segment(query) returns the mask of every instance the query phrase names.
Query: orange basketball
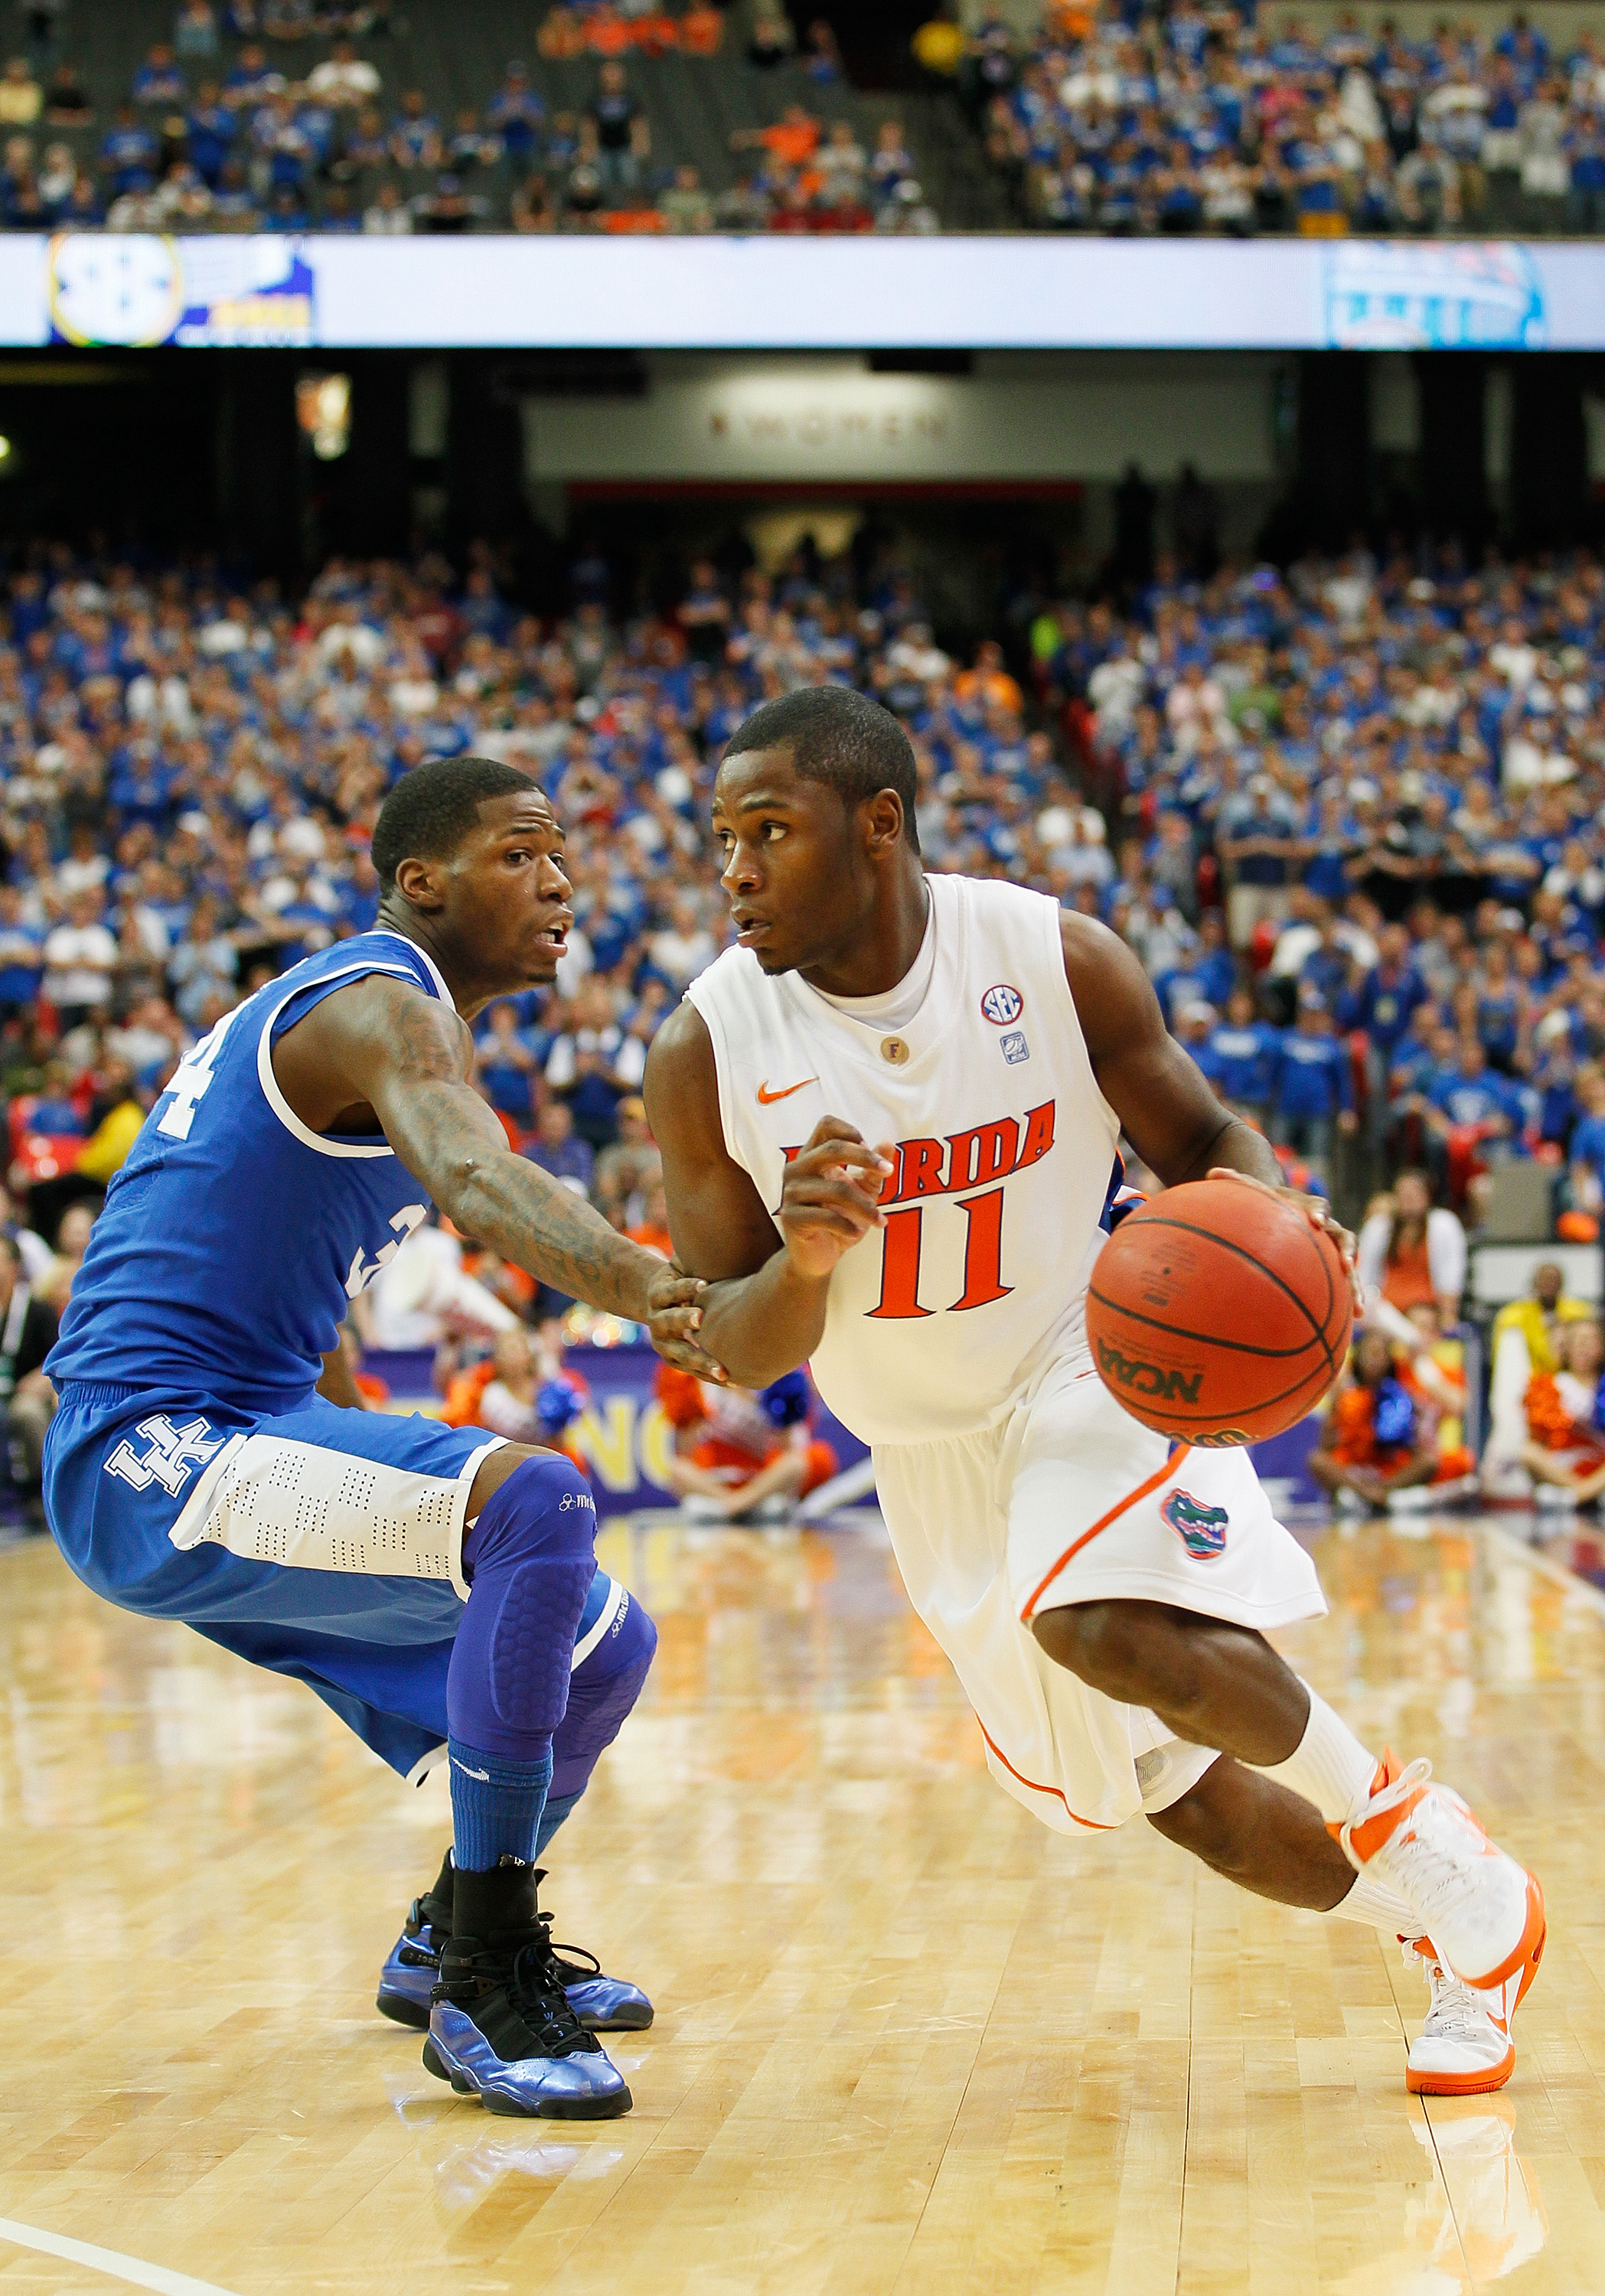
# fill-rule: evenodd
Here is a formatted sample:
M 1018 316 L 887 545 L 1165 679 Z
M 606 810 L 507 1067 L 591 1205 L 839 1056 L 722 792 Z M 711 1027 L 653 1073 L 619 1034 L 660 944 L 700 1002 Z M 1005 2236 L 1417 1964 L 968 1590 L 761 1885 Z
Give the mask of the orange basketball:
M 1352 1320 L 1351 1285 L 1339 1250 L 1296 1206 L 1230 1181 L 1207 1179 L 1167 1191 L 1125 1218 L 1095 1261 L 1086 1306 L 1087 1330 L 1098 1371 L 1109 1390 L 1139 1422 L 1176 1439 L 1212 1448 L 1264 1439 L 1290 1426 L 1319 1402 L 1339 1374 L 1348 1348 Z

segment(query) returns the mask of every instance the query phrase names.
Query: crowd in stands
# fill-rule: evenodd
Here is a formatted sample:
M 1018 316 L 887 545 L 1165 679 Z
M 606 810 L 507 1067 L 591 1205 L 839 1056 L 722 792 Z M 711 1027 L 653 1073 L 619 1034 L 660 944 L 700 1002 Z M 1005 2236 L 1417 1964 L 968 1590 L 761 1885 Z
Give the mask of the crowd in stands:
M 111 1177 L 174 1062 L 241 996 L 304 952 L 371 924 L 377 903 L 367 838 L 392 779 L 429 754 L 492 753 L 537 773 L 567 821 L 577 921 L 554 991 L 498 1003 L 479 1022 L 480 1084 L 514 1144 L 641 1240 L 668 1248 L 659 1169 L 638 1091 L 652 1031 L 728 931 L 707 817 L 720 746 L 757 701 L 818 679 L 854 680 L 904 718 L 920 761 L 919 836 L 929 866 L 1032 882 L 1123 934 L 1144 964 L 1170 1022 L 1226 1100 L 1267 1130 L 1294 1178 L 1354 1202 L 1410 1164 L 1362 1238 L 1397 1346 L 1436 1347 L 1460 1317 L 1469 1226 L 1513 1169 L 1537 1175 L 1564 1235 L 1596 1235 L 1605 1192 L 1605 876 L 1599 831 L 1605 791 L 1605 569 L 1587 554 L 1522 564 L 1348 556 L 1190 576 L 1163 559 L 1126 611 L 1072 600 L 1019 600 L 1012 655 L 992 639 L 957 654 L 939 644 L 913 576 L 898 563 L 820 560 L 807 544 L 773 572 L 692 565 L 676 604 L 618 611 L 607 561 L 582 545 L 565 614 L 543 620 L 521 608 L 494 551 L 476 546 L 462 564 L 330 562 L 302 597 L 218 572 L 33 549 L 0 591 L 0 1091 L 10 1129 L 10 1186 L 29 1267 L 59 1299 L 82 1247 L 83 1197 Z M 566 1313 L 436 1229 L 421 1231 L 373 1297 L 382 1341 L 409 1344 L 408 1315 L 495 1296 L 483 1335 Z
M 1351 10 L 1321 29 L 1256 1 L 1052 0 L 1031 41 L 1020 41 L 1001 11 L 989 12 L 966 43 L 955 43 L 940 22 L 926 28 L 932 61 L 961 76 L 991 160 L 1014 182 L 1023 217 L 1040 227 L 1119 233 L 1229 234 L 1596 233 L 1605 228 L 1605 44 L 1593 29 L 1547 32 L 1539 15 L 1517 12 L 1491 37 L 1445 18 L 1420 37 L 1392 24 L 1368 30 Z
M 771 101 L 760 78 L 750 83 L 754 125 L 733 132 L 725 184 L 706 184 L 698 168 L 659 159 L 647 108 L 628 71 L 631 54 L 717 55 L 727 37 L 725 14 L 704 0 L 674 9 L 611 3 L 552 8 L 536 35 L 540 55 L 594 63 L 589 96 L 573 111 L 549 110 L 526 62 L 513 59 L 479 106 L 451 107 L 422 87 L 398 83 L 386 8 L 182 2 L 170 41 L 153 45 L 127 89 L 92 89 L 70 59 L 46 66 L 16 55 L 0 71 L 0 218 L 7 229 L 458 234 L 476 231 L 921 233 L 938 227 L 897 120 L 885 119 L 867 149 L 848 119 L 824 119 L 804 102 Z M 796 38 L 784 11 L 758 3 L 745 39 L 752 71 L 790 58 Z M 824 90 L 840 77 L 831 29 L 821 20 L 806 43 L 810 86 Z
M 1345 1136 L 1370 1152 L 1372 1175 L 1401 1161 L 1425 1165 L 1447 1203 L 1477 1211 L 1503 1166 L 1535 1159 L 1553 1175 L 1558 1208 L 1577 1234 L 1598 1223 L 1605 1170 L 1605 980 L 1600 813 L 1605 796 L 1605 692 L 1600 679 L 1605 571 L 1589 556 L 1535 567 L 1377 562 L 1362 548 L 1340 561 L 1187 579 L 1165 562 L 1125 623 L 1104 605 L 1043 608 L 1028 631 L 1036 688 L 1103 789 L 1113 835 L 1104 841 L 1065 814 L 1039 857 L 1061 896 L 1101 911 L 1142 953 L 1175 1028 L 1226 1098 L 1254 1111 L 1282 1145 L 1322 1170 Z

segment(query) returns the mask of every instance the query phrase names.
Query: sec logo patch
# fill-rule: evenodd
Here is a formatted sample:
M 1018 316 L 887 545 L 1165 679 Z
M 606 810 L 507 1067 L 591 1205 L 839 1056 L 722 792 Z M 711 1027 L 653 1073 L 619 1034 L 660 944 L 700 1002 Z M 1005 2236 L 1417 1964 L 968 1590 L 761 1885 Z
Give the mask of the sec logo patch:
M 1023 1010 L 1023 998 L 1019 991 L 1010 984 L 1003 983 L 992 986 L 980 999 L 980 1008 L 984 1017 L 991 1023 L 997 1026 L 1007 1026 L 1019 1019 Z

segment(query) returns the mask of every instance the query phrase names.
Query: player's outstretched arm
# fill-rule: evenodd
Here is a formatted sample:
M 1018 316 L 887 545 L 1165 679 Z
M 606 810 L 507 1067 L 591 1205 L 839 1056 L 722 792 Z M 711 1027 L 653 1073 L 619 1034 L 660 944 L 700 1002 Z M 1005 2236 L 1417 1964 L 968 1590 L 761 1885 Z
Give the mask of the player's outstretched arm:
M 274 1051 L 275 1076 L 296 1113 L 316 1130 L 336 1130 L 342 1111 L 369 1106 L 397 1156 L 458 1228 L 545 1283 L 622 1317 L 644 1324 L 665 1359 L 705 1378 L 723 1375 L 698 1343 L 703 1285 L 617 1234 L 586 1201 L 510 1148 L 500 1123 L 469 1080 L 473 1046 L 466 1025 L 449 1008 L 391 977 L 374 973 L 329 996 L 285 1034 Z
M 759 1389 L 806 1362 L 823 1336 L 831 1274 L 842 1253 L 883 1221 L 876 1201 L 891 1161 L 842 1120 L 825 1118 L 786 1170 L 778 1213 L 772 1219 L 751 1177 L 728 1153 L 720 1117 L 715 1055 L 706 1023 L 692 1004 L 683 1003 L 660 1027 L 649 1052 L 643 1088 L 651 1127 L 661 1153 L 670 1228 L 679 1262 L 711 1283 L 704 1301 L 703 1344 L 741 1385 Z
M 1067 978 L 1099 1086 L 1138 1154 L 1168 1187 L 1221 1172 L 1286 1194 L 1282 1168 L 1264 1136 L 1224 1109 L 1184 1048 L 1168 1034 L 1154 988 L 1130 947 L 1107 927 L 1081 914 L 1066 914 L 1061 927 Z M 1352 1271 L 1355 1240 L 1333 1219 L 1323 1200 L 1301 1197 L 1314 1224 L 1331 1234 Z

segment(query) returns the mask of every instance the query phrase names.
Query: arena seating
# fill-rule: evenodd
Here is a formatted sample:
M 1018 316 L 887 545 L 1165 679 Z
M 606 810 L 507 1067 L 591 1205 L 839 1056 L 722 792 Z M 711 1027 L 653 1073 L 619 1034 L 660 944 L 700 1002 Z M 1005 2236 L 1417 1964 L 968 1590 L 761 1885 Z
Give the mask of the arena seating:
M 757 34 L 744 14 L 688 0 L 661 8 L 554 7 L 545 16 L 496 0 L 465 9 L 420 0 L 402 12 L 374 7 L 243 7 L 195 0 L 174 12 L 163 0 L 130 0 L 114 10 L 75 10 L 61 48 L 18 60 L 10 98 L 0 81 L 0 198 L 6 226 L 201 230 L 933 230 L 932 195 L 959 175 L 983 205 L 996 194 L 948 106 L 916 96 L 913 135 L 894 105 L 864 98 L 846 83 L 829 48 L 755 62 Z M 92 109 L 81 119 L 53 100 L 62 66 Z
M 1605 226 L 1605 41 L 1590 33 L 1551 39 L 1517 13 L 1499 30 L 1441 27 L 1429 37 L 1365 33 L 1345 21 L 1321 33 L 1251 9 L 1213 15 L 1192 0 L 1057 0 L 1026 42 L 994 11 L 969 38 L 915 42 L 947 67 L 894 106 L 851 88 L 828 39 L 800 45 L 776 6 L 722 10 L 707 0 L 586 0 L 532 14 L 506 0 L 461 10 L 430 0 L 412 6 L 255 0 L 128 0 L 115 10 L 76 10 L 62 44 L 20 55 L 0 77 L 0 219 L 6 227 L 368 231 L 1048 228 L 1121 233 L 1592 234 Z
M 1404 1157 L 1433 1170 L 1442 1199 L 1475 1221 L 1501 1167 L 1534 1159 L 1552 1182 L 1549 1216 L 1585 1235 L 1605 1184 L 1605 874 L 1595 820 L 1605 791 L 1605 711 L 1598 678 L 1605 572 L 1594 560 L 1464 569 L 1339 562 L 1222 570 L 1206 582 L 1163 563 L 1129 621 L 1102 604 L 1043 603 L 1014 676 L 997 644 L 956 661 L 934 639 L 917 590 L 895 565 L 856 587 L 848 564 L 798 557 L 732 590 L 696 568 L 681 606 L 619 624 L 606 604 L 609 570 L 583 556 L 566 618 L 545 625 L 501 595 L 493 554 L 405 568 L 332 562 L 303 601 L 230 593 L 211 574 L 83 562 L 37 550 L 12 577 L 0 651 L 0 767 L 9 882 L 0 890 L 0 1087 L 12 1111 L 12 1181 L 53 1183 L 130 1095 L 147 1103 L 179 1051 L 254 980 L 373 916 L 364 840 L 394 775 L 429 753 L 489 751 L 528 763 L 572 824 L 578 926 L 556 996 L 484 1017 L 485 1083 L 512 1136 L 592 1179 L 622 1121 L 660 1015 L 726 931 L 706 816 L 719 743 L 758 699 L 822 676 L 855 678 L 906 718 L 921 764 L 920 832 L 929 865 L 1037 882 L 1121 932 L 1142 956 L 1172 1024 L 1232 1103 L 1269 1128 L 1291 1168 L 1358 1190 Z M 609 1211 L 634 1224 L 646 1215 L 645 1157 L 613 1159 Z
M 1351 12 L 1319 31 L 1270 9 L 1210 10 L 1191 0 L 1154 11 L 1092 0 L 1060 0 L 1044 9 L 1036 37 L 1020 43 L 999 12 L 989 12 L 959 61 L 959 77 L 994 164 L 1011 184 L 1020 219 L 1039 227 L 1118 233 L 1492 234 L 1597 233 L 1605 223 L 1605 53 L 1595 32 L 1545 34 L 1541 13 L 1515 12 L 1493 32 L 1442 19 L 1429 36 L 1362 29 Z

